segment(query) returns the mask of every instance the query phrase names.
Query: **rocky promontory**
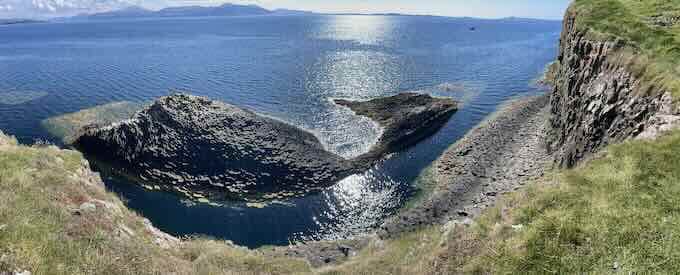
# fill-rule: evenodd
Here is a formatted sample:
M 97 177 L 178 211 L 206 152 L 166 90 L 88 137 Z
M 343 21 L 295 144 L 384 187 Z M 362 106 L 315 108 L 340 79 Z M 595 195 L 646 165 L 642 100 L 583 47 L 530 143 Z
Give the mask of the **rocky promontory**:
M 375 146 L 367 153 L 357 157 L 355 161 L 357 165 L 369 164 L 389 153 L 401 150 L 416 143 L 438 131 L 458 109 L 456 101 L 450 98 L 436 98 L 425 94 L 409 93 L 403 93 L 394 96 L 374 99 L 367 101 L 351 101 L 340 99 L 333 100 L 336 104 L 348 107 L 358 115 L 365 116 L 375 121 L 383 128 L 383 132 Z
M 178 94 L 161 98 L 128 120 L 108 125 L 96 125 L 84 127 L 73 144 L 89 156 L 121 169 L 124 173 L 135 177 L 157 189 L 177 191 L 198 199 L 220 195 L 257 196 L 274 193 L 284 196 L 297 195 L 327 187 L 352 174 L 367 168 L 386 154 L 412 144 L 428 134 L 437 130 L 456 110 L 456 103 L 452 99 L 434 98 L 426 95 L 404 94 L 363 102 L 336 101 L 353 109 L 359 114 L 373 118 L 385 128 L 382 136 L 372 151 L 351 161 L 326 150 L 318 138 L 311 133 L 272 118 L 267 117 L 224 103 L 190 95 Z
M 196 193 L 213 190 L 223 190 L 233 193 L 300 191 L 328 185 L 351 171 L 351 163 L 325 149 L 319 140 L 312 134 L 285 123 L 227 104 L 200 97 L 180 94 L 161 98 L 128 120 L 102 127 L 89 127 L 76 140 L 75 145 L 87 154 L 125 169 L 129 173 L 151 183 L 179 188 L 181 192 Z

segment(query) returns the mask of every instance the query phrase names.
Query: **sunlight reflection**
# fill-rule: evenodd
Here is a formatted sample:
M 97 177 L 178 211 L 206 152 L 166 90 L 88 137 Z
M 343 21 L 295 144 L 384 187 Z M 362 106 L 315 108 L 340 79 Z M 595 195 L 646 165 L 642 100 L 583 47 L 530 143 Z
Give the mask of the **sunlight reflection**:
M 394 31 L 395 22 L 392 18 L 384 16 L 336 16 L 319 32 L 318 37 L 322 39 L 339 40 L 348 40 L 357 42 L 368 45 L 384 45 L 392 39 L 392 35 Z
M 401 196 L 399 196 L 399 183 L 387 176 L 378 172 L 375 169 L 363 174 L 350 176 L 340 182 L 325 194 L 327 200 L 333 203 L 329 203 L 330 208 L 319 217 L 314 218 L 321 228 L 319 235 L 326 239 L 331 239 L 344 238 L 365 232 L 382 220 L 392 209 L 396 209 L 401 203 Z M 319 219 L 324 219 L 329 217 L 337 222 L 332 225 L 318 222 Z
M 368 118 L 355 115 L 350 109 L 333 105 L 328 108 L 332 111 L 315 115 L 314 119 L 317 123 L 318 127 L 316 131 L 320 134 L 322 141 L 329 150 L 346 158 L 353 158 L 369 151 L 372 146 L 377 142 L 378 138 L 382 133 L 382 130 L 378 124 Z M 327 104 L 335 104 L 330 102 Z
M 307 76 L 305 89 L 315 97 L 330 99 L 324 105 L 323 111 L 316 112 L 313 118 L 312 127 L 329 150 L 347 158 L 355 157 L 368 151 L 377 140 L 381 131 L 377 124 L 366 118 L 356 116 L 348 109 L 335 105 L 330 100 L 334 98 L 340 98 L 354 100 L 366 100 L 381 96 L 389 95 L 397 91 L 401 80 L 400 69 L 400 64 L 394 55 L 375 49 L 364 49 L 359 45 L 386 46 L 392 38 L 394 32 L 395 20 L 384 16 L 335 16 L 319 28 L 315 34 L 316 38 L 332 40 L 337 42 L 350 41 L 360 44 L 353 48 L 340 51 L 330 51 L 318 59 L 314 67 Z
M 341 98 L 353 100 L 366 100 L 381 96 L 386 96 L 397 90 L 400 83 L 400 65 L 394 56 L 380 52 L 370 51 L 346 51 L 331 53 L 321 59 L 315 67 L 316 69 L 309 78 L 307 90 L 317 93 L 319 98 Z M 321 139 L 328 145 L 329 149 L 345 157 L 353 157 L 368 151 L 370 146 L 374 144 L 380 133 L 377 125 L 368 119 L 355 116 L 351 111 L 346 108 L 334 105 L 329 99 L 329 112 L 321 112 L 316 114 L 313 119 L 316 126 L 315 130 L 322 134 Z

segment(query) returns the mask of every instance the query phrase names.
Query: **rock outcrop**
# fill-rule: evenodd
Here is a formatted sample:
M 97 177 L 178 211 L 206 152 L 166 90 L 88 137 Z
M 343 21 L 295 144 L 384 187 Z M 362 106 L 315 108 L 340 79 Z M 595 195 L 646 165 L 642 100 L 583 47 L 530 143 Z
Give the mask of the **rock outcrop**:
M 103 127 L 88 127 L 74 143 L 87 154 L 126 169 L 129 173 L 149 182 L 168 185 L 190 193 L 205 193 L 204 191 L 219 190 L 241 194 L 284 191 L 299 192 L 328 185 L 346 175 L 351 169 L 350 163 L 341 157 L 327 151 L 314 135 L 285 123 L 226 104 L 190 95 L 175 95 L 161 98 L 129 120 Z
M 367 168 L 385 154 L 411 143 L 438 128 L 456 109 L 455 101 L 448 99 L 435 99 L 425 95 L 408 94 L 361 103 L 339 102 L 361 109 L 358 113 L 376 118 L 386 129 L 376 148 L 366 157 L 348 160 L 326 150 L 319 140 L 311 133 L 274 119 L 262 116 L 234 106 L 200 97 L 179 94 L 161 98 L 128 120 L 105 126 L 90 126 L 83 129 L 74 144 L 89 156 L 113 165 L 149 184 L 162 189 L 177 191 L 195 198 L 230 196 L 256 197 L 277 192 L 281 196 L 293 196 L 327 187 L 352 174 Z
M 434 98 L 428 95 L 413 93 L 404 93 L 393 96 L 380 98 L 367 101 L 351 101 L 340 99 L 333 101 L 339 105 L 346 106 L 359 115 L 368 117 L 375 121 L 384 129 L 375 146 L 368 152 L 356 158 L 355 163 L 359 165 L 370 164 L 374 161 L 389 153 L 401 150 L 418 142 L 439 130 L 457 110 L 457 102 L 450 98 Z
M 680 112 L 674 104 L 669 91 L 652 83 L 644 82 L 639 75 L 632 72 L 621 53 L 627 47 L 624 41 L 602 41 L 592 38 L 588 31 L 579 29 L 576 25 L 577 15 L 575 9 L 570 9 L 565 18 L 560 44 L 560 51 L 554 77 L 554 89 L 551 99 L 551 123 L 550 148 L 555 154 L 557 164 L 562 167 L 572 167 L 580 160 L 594 153 L 608 144 L 643 135 L 652 135 L 660 129 L 668 128 L 678 120 Z

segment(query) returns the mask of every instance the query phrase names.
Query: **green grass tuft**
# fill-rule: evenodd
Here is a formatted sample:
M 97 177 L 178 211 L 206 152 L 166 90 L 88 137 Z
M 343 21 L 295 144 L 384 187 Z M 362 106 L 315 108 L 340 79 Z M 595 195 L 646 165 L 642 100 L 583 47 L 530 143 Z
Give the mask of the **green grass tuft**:
M 564 274 L 587 273 L 601 274 L 616 271 L 638 273 L 673 273 L 680 269 L 680 168 L 680 156 L 676 153 L 680 148 L 680 131 L 656 141 L 632 141 L 619 145 L 610 146 L 604 156 L 572 171 L 564 171 L 549 180 L 534 185 L 524 192 L 515 194 L 493 211 L 488 211 L 475 228 L 479 242 L 488 247 L 466 265 L 464 269 L 471 272 L 512 273 L 555 273 Z M 507 229 L 521 224 L 521 230 L 511 230 L 509 234 L 499 234 L 502 228 Z M 499 209 L 506 209 L 505 217 L 497 214 Z

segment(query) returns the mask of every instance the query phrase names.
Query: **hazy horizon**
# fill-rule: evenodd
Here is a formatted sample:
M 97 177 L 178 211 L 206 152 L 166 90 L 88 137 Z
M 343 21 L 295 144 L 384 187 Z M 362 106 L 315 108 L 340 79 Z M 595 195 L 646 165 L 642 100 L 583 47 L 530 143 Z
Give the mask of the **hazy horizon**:
M 403 0 L 381 0 L 361 1 L 357 0 L 341 1 L 283 0 L 258 0 L 254 1 L 242 0 L 227 1 L 223 0 L 29 0 L 0 0 L 0 18 L 50 19 L 50 18 L 103 12 L 120 9 L 131 6 L 139 6 L 147 9 L 158 10 L 166 7 L 181 6 L 218 6 L 226 3 L 241 4 L 254 4 L 271 10 L 278 9 L 290 9 L 324 13 L 394 13 L 459 17 L 496 18 L 515 17 L 560 20 L 570 0 L 557 0 L 553 1 L 533 0 L 521 0 L 509 1 L 499 0 L 477 1 L 453 0 L 425 0 L 416 2 Z

